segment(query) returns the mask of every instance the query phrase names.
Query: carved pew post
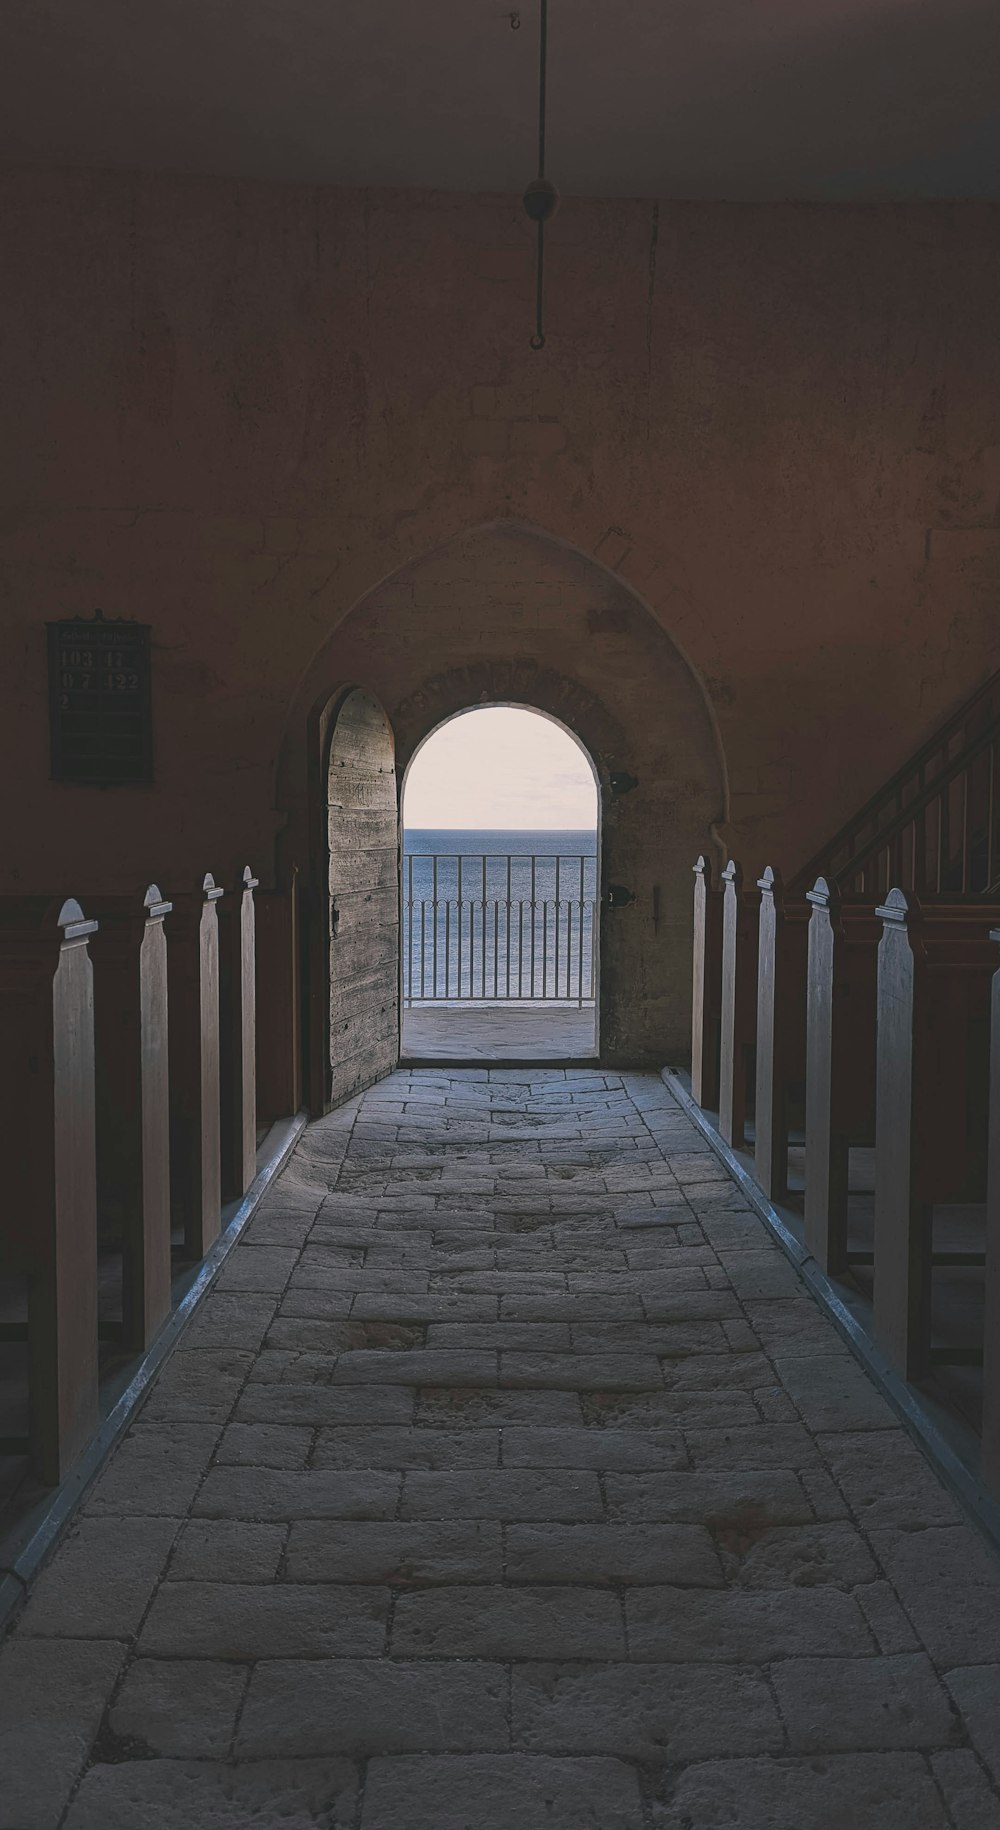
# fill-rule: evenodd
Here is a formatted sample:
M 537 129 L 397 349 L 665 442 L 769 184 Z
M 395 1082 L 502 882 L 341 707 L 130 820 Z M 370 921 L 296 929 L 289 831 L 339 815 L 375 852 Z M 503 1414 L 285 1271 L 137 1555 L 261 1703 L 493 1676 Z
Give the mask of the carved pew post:
M 123 1342 L 137 1352 L 147 1347 L 170 1311 L 171 1277 L 167 947 L 163 920 L 172 907 L 151 884 L 142 904 L 117 898 L 100 906 L 100 927 L 93 944 L 96 990 L 97 1133 L 99 1214 L 121 1235 L 123 1256 Z
M 800 959 L 802 935 L 801 924 L 789 921 L 779 875 L 768 865 L 757 886 L 761 893 L 758 943 L 754 1176 L 770 1199 L 779 1199 L 787 1193 L 789 1132 L 788 1096 L 790 1075 L 796 1057 L 802 1056 L 801 1020 L 804 1007 L 804 958 Z
M 924 1116 L 915 1097 L 920 1066 L 915 1057 L 925 964 L 919 931 L 920 915 L 901 890 L 892 888 L 877 913 L 884 926 L 878 951 L 874 1264 L 874 1319 L 876 1336 L 895 1367 L 908 1380 L 926 1373 L 930 1359 L 931 1205 L 924 1197 L 917 1158 L 921 1146 L 920 1129 Z
M 719 1095 L 719 1020 L 721 977 L 721 896 L 712 886 L 710 862 L 702 855 L 695 864 L 693 958 L 692 1060 L 691 1074 L 693 1099 L 703 1108 L 717 1109 Z
M 982 1456 L 981 1467 L 983 1481 L 995 1497 L 1000 1498 L 1000 973 L 999 969 L 993 976 L 991 988 L 991 1033 L 989 1079 L 989 1116 L 986 1221 Z M 999 928 L 991 931 L 990 940 L 1000 944 Z
M 751 910 L 742 895 L 742 870 L 731 860 L 722 874 L 723 883 L 719 1127 L 723 1140 L 735 1149 L 743 1145 L 745 1132 L 748 1056 L 754 1033 L 756 974 L 756 911 Z
M 175 897 L 170 940 L 171 962 L 170 999 L 171 1033 L 170 1095 L 171 1115 L 171 1174 L 174 1214 L 183 1223 L 186 1256 L 194 1261 L 203 1257 L 219 1233 L 221 1210 L 220 1033 L 218 903 L 224 892 L 208 874 L 199 891 Z
M 840 1111 L 837 984 L 845 962 L 838 892 L 821 876 L 806 897 L 812 907 L 808 930 L 804 1235 L 807 1247 L 826 1273 L 842 1272 L 847 1267 L 847 1214 L 849 1159 L 849 1136 L 839 1125 Z
M 754 1172 L 755 1178 L 769 1198 L 777 1198 L 787 1187 L 787 1136 L 784 1093 L 780 1071 L 780 1043 L 777 1032 L 781 1019 L 779 1004 L 781 971 L 779 929 L 783 919 L 783 888 L 770 865 L 756 885 L 761 893 L 758 939 L 757 1021 Z
M 256 960 L 254 892 L 259 883 L 247 866 L 238 885 L 239 900 L 220 910 L 221 975 L 222 1183 L 226 1196 L 242 1197 L 256 1174 Z
M 46 1483 L 57 1484 L 98 1425 L 97 1266 L 93 974 L 87 945 L 98 926 L 70 899 L 57 912 L 43 901 L 12 899 L 0 906 L 0 1097 L 13 1146 L 8 1154 L 4 1210 L 0 1224 L 0 1267 L 28 1280 L 29 1448 L 35 1470 Z M 24 1327 L 14 1322 L 3 1331 L 7 1338 L 24 1338 Z
M 744 1080 L 741 1070 L 741 1051 L 738 1038 L 738 1007 L 737 986 L 739 909 L 742 883 L 742 870 L 736 862 L 730 859 L 722 874 L 723 894 L 721 975 L 720 1076 L 719 1112 L 720 1132 L 725 1141 L 731 1145 L 743 1142 L 745 1122 Z

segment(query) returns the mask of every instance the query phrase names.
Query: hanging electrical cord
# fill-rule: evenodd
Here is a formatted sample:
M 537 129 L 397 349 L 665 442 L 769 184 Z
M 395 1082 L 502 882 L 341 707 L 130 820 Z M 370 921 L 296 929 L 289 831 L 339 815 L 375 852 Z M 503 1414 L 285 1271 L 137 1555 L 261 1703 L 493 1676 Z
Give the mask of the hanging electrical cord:
M 522 200 L 527 216 L 537 224 L 536 263 L 536 295 L 535 328 L 530 340 L 532 349 L 541 350 L 546 342 L 543 322 L 544 306 L 544 279 L 545 227 L 555 214 L 559 203 L 559 192 L 545 174 L 546 148 L 548 0 L 539 0 L 540 9 L 539 28 L 538 176 L 526 187 Z

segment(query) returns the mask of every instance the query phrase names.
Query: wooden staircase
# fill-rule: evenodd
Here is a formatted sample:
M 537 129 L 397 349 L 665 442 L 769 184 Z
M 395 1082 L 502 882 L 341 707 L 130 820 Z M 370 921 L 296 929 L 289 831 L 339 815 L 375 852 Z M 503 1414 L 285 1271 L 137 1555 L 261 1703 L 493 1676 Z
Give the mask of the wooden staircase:
M 996 897 L 1000 888 L 1000 675 L 997 671 L 794 877 L 788 889 L 804 894 L 821 875 L 844 896 L 883 899 L 893 886 L 929 900 L 945 897 Z

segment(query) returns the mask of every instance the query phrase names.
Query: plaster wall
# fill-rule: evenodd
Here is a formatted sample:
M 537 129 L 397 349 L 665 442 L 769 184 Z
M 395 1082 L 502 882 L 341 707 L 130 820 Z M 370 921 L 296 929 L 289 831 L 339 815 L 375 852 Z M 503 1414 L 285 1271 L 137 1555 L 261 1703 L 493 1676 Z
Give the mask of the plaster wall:
M 549 233 L 548 347 L 531 352 L 532 234 L 512 199 L 20 169 L 2 176 L 0 219 L 5 781 L 9 782 L 2 889 L 122 889 L 154 876 L 167 891 L 252 863 L 268 883 L 301 786 L 278 793 L 279 758 L 296 752 L 313 669 L 343 621 L 378 587 L 473 529 L 512 521 L 591 557 L 641 601 L 703 691 L 725 764 L 718 839 L 754 873 L 767 861 L 790 873 L 994 665 L 1000 544 L 999 215 L 992 205 L 814 206 L 566 202 Z M 153 625 L 156 786 L 103 793 L 48 782 L 44 622 L 96 608 Z M 514 603 L 502 653 L 473 601 L 421 654 L 417 600 L 391 584 L 378 602 L 378 640 L 411 669 L 391 683 L 396 711 L 431 677 L 485 658 L 554 666 L 533 616 Z M 648 696 L 632 708 L 651 755 L 656 714 Z

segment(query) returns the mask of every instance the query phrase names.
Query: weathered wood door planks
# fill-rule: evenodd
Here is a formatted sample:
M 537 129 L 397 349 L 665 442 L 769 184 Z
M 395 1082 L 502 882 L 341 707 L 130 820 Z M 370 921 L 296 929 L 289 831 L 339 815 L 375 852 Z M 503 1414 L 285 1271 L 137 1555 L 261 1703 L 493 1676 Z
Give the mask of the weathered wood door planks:
M 398 799 L 392 726 L 376 698 L 358 688 L 347 695 L 338 711 L 331 740 L 328 775 L 330 1052 L 328 1099 L 334 1105 L 391 1071 L 399 1057 L 399 864 Z

